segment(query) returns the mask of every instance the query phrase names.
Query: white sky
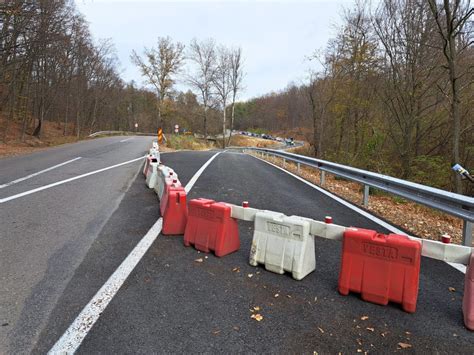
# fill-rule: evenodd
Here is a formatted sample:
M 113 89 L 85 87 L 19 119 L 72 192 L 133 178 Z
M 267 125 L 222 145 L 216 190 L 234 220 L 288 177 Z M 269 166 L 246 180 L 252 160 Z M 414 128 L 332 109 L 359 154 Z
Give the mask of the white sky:
M 261 1 L 203 1 L 181 0 L 176 1 L 150 0 L 145 1 L 117 0 L 75 0 L 79 11 L 83 14 L 88 22 L 94 39 L 111 38 L 116 48 L 122 71 L 122 77 L 127 81 L 134 80 L 139 84 L 143 83 L 140 73 L 130 60 L 130 55 L 133 49 L 141 54 L 144 46 L 151 47 L 155 45 L 157 36 L 170 36 L 173 40 L 188 44 L 192 38 L 203 39 L 211 37 L 219 43 L 229 46 L 241 46 L 243 50 L 245 78 L 245 91 L 238 97 L 243 100 L 285 88 L 290 82 L 301 83 L 306 77 L 309 68 L 317 69 L 315 61 L 306 60 L 315 50 L 325 48 L 328 39 L 335 35 L 335 28 L 340 22 L 340 16 L 343 6 L 351 6 L 352 0 Z M 182 90 L 186 89 L 181 83 L 178 88 Z

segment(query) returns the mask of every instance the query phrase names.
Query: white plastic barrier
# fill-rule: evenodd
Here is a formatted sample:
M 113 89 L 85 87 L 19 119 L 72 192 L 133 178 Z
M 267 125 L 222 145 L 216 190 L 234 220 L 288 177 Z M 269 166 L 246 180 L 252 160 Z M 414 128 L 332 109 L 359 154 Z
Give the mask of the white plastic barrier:
M 154 188 L 157 182 L 158 178 L 158 169 L 159 163 L 157 162 L 153 162 L 153 161 L 149 163 L 146 176 L 146 183 L 149 188 Z
M 254 266 L 258 264 L 264 264 L 267 270 L 277 273 L 282 274 L 286 271 L 291 272 L 294 279 L 300 280 L 316 269 L 314 236 L 310 235 L 310 224 L 311 220 L 296 216 L 286 216 L 280 213 L 269 211 L 262 211 L 255 214 L 255 225 L 250 256 L 250 264 Z
M 169 167 L 162 165 L 158 165 L 157 170 L 157 179 L 154 186 L 154 189 L 157 194 L 159 199 L 161 200 L 164 190 L 166 182 L 166 179 L 174 179 L 178 180 L 178 176 L 174 171 L 174 170 Z
M 149 150 L 149 155 L 150 155 L 154 158 L 160 163 L 160 153 L 158 149 L 153 147 Z
M 159 145 L 157 141 L 153 141 L 152 144 L 152 148 L 156 148 L 154 149 L 159 150 Z
M 154 161 L 159 163 L 159 158 L 155 158 L 157 157 L 153 154 L 147 154 L 145 157 L 145 161 L 143 171 L 143 173 L 146 177 L 148 169 L 150 163 Z

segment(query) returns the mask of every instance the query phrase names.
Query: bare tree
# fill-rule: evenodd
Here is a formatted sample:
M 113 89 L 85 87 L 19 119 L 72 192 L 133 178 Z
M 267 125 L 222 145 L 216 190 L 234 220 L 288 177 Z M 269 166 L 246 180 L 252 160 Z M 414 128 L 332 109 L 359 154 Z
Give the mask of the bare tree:
M 134 50 L 131 57 L 132 61 L 140 68 L 142 75 L 146 77 L 148 82 L 155 88 L 158 96 L 158 126 L 163 127 L 162 113 L 164 100 L 168 97 L 175 82 L 175 75 L 178 74 L 185 60 L 184 51 L 185 46 L 179 42 L 173 43 L 170 37 L 158 37 L 157 48 L 144 49 L 144 58 L 141 58 Z
M 244 74 L 243 71 L 242 49 L 239 46 L 238 48 L 231 50 L 229 54 L 230 76 L 230 84 L 232 93 L 231 102 L 231 118 L 230 131 L 228 143 L 229 145 L 232 135 L 232 131 L 234 127 L 235 111 L 235 102 L 238 94 L 243 88 L 242 83 Z
M 216 91 L 216 95 L 219 102 L 222 108 L 223 148 L 225 148 L 226 144 L 226 112 L 228 100 L 230 95 L 232 91 L 231 74 L 231 55 L 226 47 L 221 46 L 218 50 L 216 73 L 213 79 L 213 85 Z
M 310 73 L 309 84 L 307 87 L 307 93 L 311 108 L 313 127 L 313 138 L 314 154 L 316 158 L 324 158 L 324 146 L 323 144 L 325 132 L 325 124 L 328 115 L 329 107 L 334 98 L 335 92 L 334 88 L 335 80 L 330 78 L 327 72 L 329 67 L 325 66 L 324 72 L 318 74 L 316 73 Z
M 210 39 L 200 42 L 193 38 L 189 48 L 189 57 L 197 66 L 196 71 L 187 78 L 188 83 L 199 92 L 203 107 L 203 132 L 205 137 L 207 137 L 207 132 L 208 110 L 211 104 L 212 98 L 212 85 L 216 72 L 216 48 L 214 40 Z
M 438 5 L 436 0 L 429 0 L 429 5 L 438 29 L 443 45 L 443 52 L 449 77 L 450 117 L 451 115 L 453 132 L 452 139 L 452 155 L 453 163 L 459 163 L 461 159 L 460 152 L 461 126 L 461 93 L 460 78 L 462 74 L 460 71 L 459 61 L 462 53 L 474 43 L 472 39 L 472 31 L 465 32 L 467 22 L 474 13 L 474 8 L 471 7 L 470 0 L 456 0 L 452 1 L 448 0 L 443 0 L 442 4 Z M 462 187 L 460 175 L 455 174 L 455 188 L 457 193 L 462 193 Z
M 384 86 L 380 93 L 388 111 L 387 122 L 390 127 L 388 131 L 389 136 L 393 141 L 401 160 L 403 178 L 408 178 L 412 175 L 413 159 L 417 156 L 416 141 L 419 136 L 423 117 L 429 114 L 429 110 L 433 105 L 430 97 L 434 95 L 433 88 L 439 77 L 435 71 L 437 57 L 433 54 L 432 43 L 434 27 L 430 25 L 428 4 L 415 0 L 384 0 L 377 11 L 374 21 L 374 29 L 382 45 L 385 58 Z

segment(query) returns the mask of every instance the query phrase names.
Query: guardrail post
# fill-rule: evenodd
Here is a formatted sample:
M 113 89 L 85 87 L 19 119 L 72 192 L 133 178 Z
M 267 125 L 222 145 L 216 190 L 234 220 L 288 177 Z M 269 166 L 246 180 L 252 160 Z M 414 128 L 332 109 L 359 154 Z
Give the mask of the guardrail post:
M 369 185 L 364 185 L 363 200 L 363 206 L 367 208 L 369 203 L 369 189 L 370 189 Z
M 300 164 L 298 161 L 297 166 L 297 173 L 300 174 Z
M 320 184 L 322 187 L 325 183 L 325 171 L 321 171 L 320 169 Z
M 463 243 L 465 246 L 472 247 L 473 237 L 473 223 L 466 220 L 464 220 L 463 223 Z

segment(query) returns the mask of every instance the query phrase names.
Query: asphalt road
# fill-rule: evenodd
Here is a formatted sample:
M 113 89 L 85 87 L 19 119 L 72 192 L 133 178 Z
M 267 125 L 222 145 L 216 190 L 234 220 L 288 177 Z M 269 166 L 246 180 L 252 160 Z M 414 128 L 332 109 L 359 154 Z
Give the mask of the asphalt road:
M 114 213 L 137 174 L 141 161 L 133 163 L 12 200 L 0 204 L 0 353 L 29 352 L 37 340 L 58 300 L 104 226 Z M 25 156 L 0 159 L 0 185 L 79 157 L 81 159 L 31 178 L 0 189 L 0 199 L 4 198 L 142 156 L 151 143 L 152 137 L 115 137 L 92 140 L 58 147 Z
M 421 353 L 473 353 L 474 334 L 463 327 L 461 307 L 464 274 L 444 263 L 423 258 L 417 312 L 413 314 L 404 313 L 398 305 L 380 306 L 362 301 L 358 295 L 340 296 L 337 291 L 341 247 L 340 242 L 316 239 L 316 271 L 301 281 L 294 281 L 290 275 L 277 275 L 247 264 L 253 227 L 249 222 L 239 222 L 241 250 L 220 259 L 183 246 L 182 236 L 159 236 L 110 303 L 79 348 L 78 353 L 160 353 L 207 352 L 286 353 L 290 352 L 347 353 L 363 352 L 380 353 L 406 351 Z M 128 165 L 30 195 L 0 205 L 2 222 L 1 251 L 0 322 L 9 324 L 0 328 L 0 352 L 46 353 L 61 336 L 83 308 L 159 217 L 157 200 L 153 190 L 146 189 L 142 174 L 136 175 L 139 163 Z M 319 219 L 331 214 L 335 223 L 386 231 L 375 223 L 283 172 L 250 156 L 228 152 L 219 154 L 197 181 L 187 198 L 205 197 L 238 204 L 247 199 L 253 207 Z M 141 138 L 119 144 L 120 138 L 85 142 L 96 145 L 78 155 L 83 157 L 95 149 L 106 151 L 91 170 L 140 156 L 151 142 Z M 176 170 L 183 184 L 187 183 L 195 173 L 215 152 L 178 152 L 163 155 L 162 161 Z M 30 173 L 23 170 L 4 179 L 3 169 L 12 163 L 19 170 L 23 165 L 11 160 L 0 160 L 2 172 L 0 184 Z M 56 170 L 55 174 L 81 174 L 67 165 Z M 261 323 L 251 319 L 252 307 L 260 307 Z M 77 152 L 60 158 L 66 161 L 77 156 Z M 0 198 L 7 196 L 9 187 L 0 190 Z M 48 172 L 41 179 L 57 180 Z M 400 349 L 399 343 L 410 344 L 408 349 Z M 23 158 L 25 162 L 34 160 L 32 155 Z M 47 163 L 53 165 L 61 162 L 53 159 Z M 114 149 L 106 150 L 107 145 L 114 145 Z M 120 160 L 113 152 L 124 155 Z M 196 258 L 204 258 L 202 263 L 196 262 Z

